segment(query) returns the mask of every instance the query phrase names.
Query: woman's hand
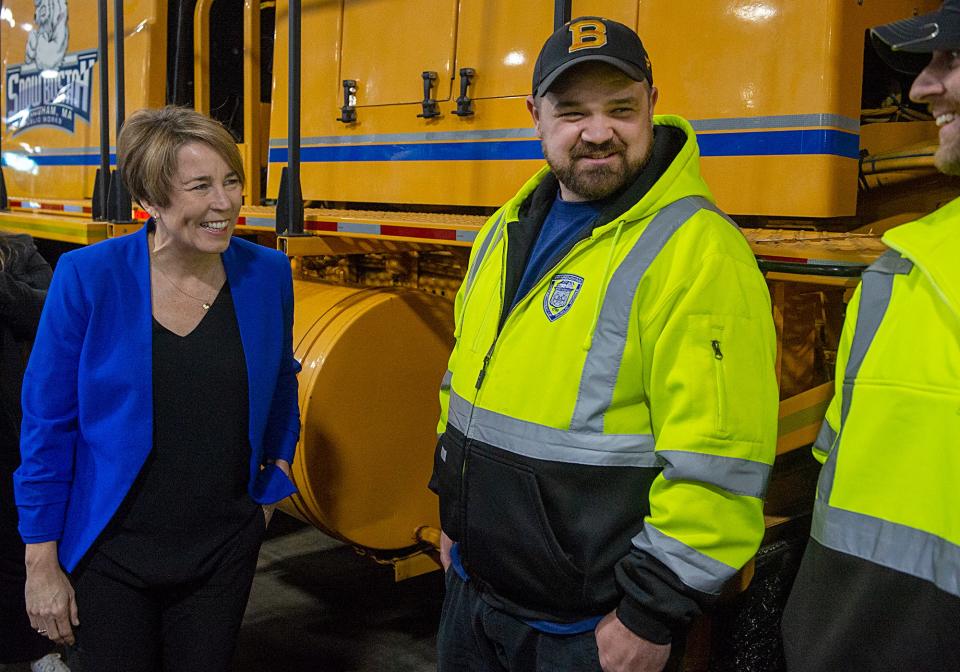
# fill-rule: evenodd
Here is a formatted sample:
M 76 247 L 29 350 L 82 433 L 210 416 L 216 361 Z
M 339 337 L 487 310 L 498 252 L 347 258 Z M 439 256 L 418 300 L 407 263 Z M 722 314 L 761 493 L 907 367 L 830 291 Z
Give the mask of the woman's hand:
M 25 592 L 26 606 L 31 626 L 40 634 L 61 645 L 73 645 L 76 640 L 71 626 L 79 626 L 78 610 L 72 585 L 60 566 L 57 554 L 57 542 L 51 541 L 41 543 L 27 544 L 25 556 L 26 568 L 26 579 Z
M 262 505 L 263 513 L 265 520 L 265 526 L 268 526 L 272 518 L 277 505 L 275 504 Z M 272 462 L 290 479 L 290 463 L 283 459 L 278 459 Z
M 277 505 L 272 504 L 270 505 L 261 505 L 265 521 L 265 527 L 269 525 Z

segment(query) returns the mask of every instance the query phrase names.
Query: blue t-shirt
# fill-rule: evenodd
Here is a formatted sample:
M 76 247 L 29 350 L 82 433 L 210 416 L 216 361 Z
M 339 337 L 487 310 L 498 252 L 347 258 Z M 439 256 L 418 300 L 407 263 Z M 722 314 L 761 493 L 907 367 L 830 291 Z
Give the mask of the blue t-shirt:
M 549 265 L 555 263 L 559 254 L 569 248 L 582 234 L 601 211 L 604 201 L 570 202 L 562 200 L 559 191 L 531 250 L 513 302 L 513 306 L 527 294 L 536 283 L 549 269 Z

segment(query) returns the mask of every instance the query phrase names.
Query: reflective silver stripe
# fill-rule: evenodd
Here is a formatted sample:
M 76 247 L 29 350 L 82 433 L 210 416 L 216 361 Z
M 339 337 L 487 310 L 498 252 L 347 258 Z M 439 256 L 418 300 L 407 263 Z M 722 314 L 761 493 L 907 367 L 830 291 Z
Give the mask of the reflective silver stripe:
M 309 136 L 301 138 L 301 146 L 320 145 L 353 145 L 375 143 L 400 143 L 503 139 L 532 139 L 537 137 L 536 129 L 529 127 L 527 128 L 495 129 L 489 130 L 437 132 L 353 135 L 349 136 Z M 288 144 L 287 138 L 275 138 L 270 141 L 270 148 L 286 148 Z M 99 147 L 91 147 L 91 152 L 99 151 Z
M 470 418 L 473 407 L 470 403 L 459 395 L 451 387 L 448 405 L 448 420 L 447 424 L 460 431 L 461 433 L 466 434 L 470 422 Z
M 893 279 L 896 274 L 907 274 L 912 268 L 912 263 L 901 257 L 896 251 L 889 251 L 883 255 L 863 273 L 860 303 L 854 335 L 845 371 L 841 409 L 841 432 L 849 412 L 855 380 L 868 350 L 878 330 L 884 316 L 892 294 Z
M 533 139 L 537 137 L 535 128 L 530 127 L 465 131 L 371 134 L 344 136 L 306 136 L 301 139 L 301 146 L 326 145 L 355 145 L 377 143 L 402 143 L 512 139 Z M 828 113 L 814 113 L 810 114 L 774 115 L 751 117 L 721 118 L 690 120 L 692 127 L 697 131 L 744 130 L 778 128 L 815 128 L 827 126 L 839 128 L 856 133 L 860 128 L 859 119 Z M 99 151 L 99 146 L 72 149 L 58 149 L 56 153 L 93 153 Z M 268 145 L 272 148 L 287 148 L 288 138 L 273 138 Z
M 354 233 L 374 235 L 380 235 L 381 231 L 381 228 L 379 224 L 362 223 L 336 222 L 337 232 L 346 233 Z
M 813 446 L 820 451 L 828 454 L 831 450 L 837 437 L 837 433 L 825 418 Z
M 449 391 L 451 384 L 453 372 L 448 369 L 445 373 L 442 379 L 440 389 L 442 391 Z
M 56 155 L 68 155 L 99 154 L 100 150 L 100 146 L 87 146 L 85 147 L 64 147 L 50 148 L 48 153 Z M 109 148 L 109 153 L 116 153 L 116 148 L 112 144 Z M 28 156 L 33 153 L 32 151 L 30 152 L 16 152 L 24 156 Z
M 960 546 L 931 533 L 856 512 L 829 506 L 843 429 L 850 411 L 852 396 L 859 371 L 889 306 L 895 276 L 908 274 L 914 265 L 894 250 L 884 255 L 864 273 L 859 310 L 842 390 L 840 430 L 821 473 L 810 536 L 826 547 L 930 582 L 945 592 L 960 597 Z
M 664 534 L 648 523 L 645 523 L 643 529 L 631 542 L 639 550 L 650 555 L 674 572 L 684 584 L 701 592 L 711 594 L 718 594 L 727 580 L 734 576 L 737 570 L 727 565 L 701 553 L 677 540 Z
M 503 227 L 501 226 L 503 218 L 502 210 L 493 228 L 484 239 L 469 269 L 464 285 L 464 297 L 469 290 L 476 276 L 489 249 L 493 249 L 499 242 L 503 236 Z
M 471 438 L 518 455 L 547 461 L 598 466 L 639 467 L 660 467 L 655 451 L 654 438 L 649 434 L 629 435 L 616 435 L 596 433 L 577 433 L 517 419 L 474 406 L 451 390 L 450 409 L 447 422 Z
M 665 464 L 662 474 L 666 480 L 682 480 L 695 481 L 713 485 L 734 494 L 758 498 L 762 498 L 765 494 L 772 467 L 766 464 L 750 460 L 683 451 L 660 450 L 657 455 Z
M 840 427 L 837 432 L 837 437 L 831 444 L 834 448 L 821 471 L 818 483 L 818 498 L 824 502 L 828 502 L 833 483 L 836 465 L 835 450 L 840 443 L 846 421 L 851 407 L 856 378 L 885 314 L 891 298 L 894 276 L 900 274 L 908 274 L 913 267 L 913 263 L 892 250 L 883 255 L 863 273 L 859 309 L 853 338 L 844 375 L 842 390 Z
M 730 118 L 723 118 L 692 120 L 691 124 L 695 131 L 751 130 L 755 129 L 780 128 L 814 128 L 828 126 L 839 128 L 858 134 L 860 130 L 860 123 L 858 119 L 829 113 L 816 113 L 814 114 L 801 114 Z
M 700 209 L 712 210 L 733 222 L 703 197 L 686 197 L 670 204 L 658 212 L 613 274 L 606 290 L 590 350 L 587 355 L 580 381 L 577 402 L 571 421 L 571 430 L 603 432 L 604 415 L 611 403 L 614 389 L 619 373 L 630 321 L 632 304 L 642 277 L 673 234 Z
M 960 546 L 927 532 L 854 512 L 827 506 L 822 499 L 817 501 L 811 534 L 822 545 L 846 554 L 931 582 L 940 589 L 960 598 Z

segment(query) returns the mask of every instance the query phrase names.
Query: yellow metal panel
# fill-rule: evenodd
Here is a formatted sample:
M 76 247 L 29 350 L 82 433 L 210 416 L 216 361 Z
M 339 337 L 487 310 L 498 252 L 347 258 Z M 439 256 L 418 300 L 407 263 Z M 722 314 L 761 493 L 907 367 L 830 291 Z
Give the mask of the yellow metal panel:
M 541 45 L 553 31 L 554 3 L 542 2 L 526 3 L 521 11 L 512 3 L 483 0 L 461 0 L 458 27 L 457 68 L 470 67 L 478 72 L 469 96 L 479 99 L 513 96 L 525 96 L 530 93 L 533 67 Z M 577 1 L 572 3 L 572 16 L 599 15 L 614 19 L 629 25 L 635 25 L 637 14 L 637 3 L 621 0 L 604 0 L 598 2 Z
M 10 233 L 25 233 L 37 238 L 53 240 L 84 245 L 94 243 L 106 239 L 107 235 L 106 223 L 87 220 L 79 220 L 75 218 L 0 211 L 0 230 Z
M 482 206 L 507 200 L 540 166 L 542 161 L 498 161 L 496 180 L 491 174 L 494 162 L 462 161 L 447 161 L 441 166 L 428 162 L 406 162 L 401 165 L 388 162 L 354 162 L 343 164 L 302 164 L 302 175 L 305 185 L 322 185 L 323 191 L 304 189 L 304 193 L 321 200 L 365 201 L 374 196 L 396 203 Z M 437 187 L 438 182 L 448 189 L 440 191 Z M 375 192 L 371 192 L 370 185 L 379 185 Z
M 478 107 L 475 116 L 461 118 L 451 114 L 457 105 L 452 101 L 440 103 L 442 118 L 428 123 L 416 118 L 420 105 L 374 107 L 359 110 L 359 122 L 348 127 L 322 119 L 316 109 L 304 108 L 302 181 L 304 198 L 313 200 L 484 206 L 498 205 L 511 196 L 542 164 L 542 160 L 495 159 L 455 161 L 417 161 L 403 160 L 365 161 L 311 160 L 310 151 L 339 152 L 346 156 L 367 146 L 402 159 L 404 152 L 426 142 L 445 143 L 482 150 L 484 146 L 471 143 L 522 142 L 539 152 L 539 145 L 522 98 L 488 100 Z M 286 147 L 286 102 L 275 105 L 272 120 L 273 134 L 281 134 L 270 143 L 272 154 Z M 274 199 L 278 191 L 281 162 L 271 156 L 267 195 Z M 322 130 L 309 127 L 307 123 L 326 123 Z M 312 74 L 304 72 L 304 90 Z M 331 112 L 326 119 L 332 119 L 337 112 Z
M 711 2 L 681 0 L 677 2 L 640 3 L 639 31 L 649 49 L 660 94 L 658 113 L 678 113 L 690 119 L 713 122 L 727 133 L 764 132 L 769 138 L 777 131 L 803 132 L 814 143 L 824 131 L 842 139 L 858 132 L 864 35 L 868 27 L 908 15 L 913 8 L 924 10 L 937 6 L 937 1 L 913 3 L 900 0 L 882 0 L 860 3 L 843 0 L 815 0 L 799 3 L 792 0 L 726 0 Z M 716 156 L 703 159 L 704 172 L 722 207 L 735 214 L 787 215 L 802 217 L 831 217 L 853 215 L 857 206 L 856 154 L 849 146 L 843 156 L 827 153 Z M 678 46 L 675 31 L 646 29 L 643 27 L 681 24 L 689 36 L 723 36 L 719 39 L 698 39 L 687 48 Z M 745 146 L 752 146 L 763 138 L 747 136 Z
M 900 150 L 910 146 L 924 144 L 934 146 L 938 144 L 938 129 L 932 120 L 922 122 L 876 123 L 864 125 L 861 129 L 861 146 L 870 156 L 874 156 Z
M 709 0 L 675 0 L 671 2 L 640 2 L 639 32 L 649 50 L 654 70 L 654 79 L 661 85 L 660 112 L 676 112 L 692 119 L 729 118 L 828 112 L 853 118 L 859 118 L 864 33 L 872 25 L 908 16 L 913 8 L 936 7 L 939 1 L 872 0 L 861 3 L 848 0 Z M 678 43 L 678 32 L 662 26 L 682 27 L 682 33 L 696 39 Z
M 305 0 L 301 3 L 303 40 L 301 82 L 303 96 L 301 108 L 301 132 L 303 136 L 330 136 L 342 131 L 342 125 L 337 120 L 342 93 L 339 81 L 340 41 L 342 12 L 341 1 Z M 284 148 L 287 136 L 288 100 L 288 3 L 284 0 L 277 0 L 273 74 L 272 109 L 269 117 L 271 145 L 277 143 Z M 269 167 L 269 196 L 275 199 L 278 189 L 281 164 L 272 162 Z M 315 198 L 304 184 L 304 198 Z
M 125 224 L 119 224 L 107 223 L 107 237 L 112 238 L 119 237 L 137 232 L 143 227 L 143 223 Z
M 533 67 L 541 45 L 552 31 L 553 3 L 528 2 L 520 13 L 511 5 L 480 0 L 462 0 L 460 10 L 456 66 L 473 68 L 476 72 L 470 94 L 471 98 L 480 99 L 510 96 L 525 96 L 530 93 Z
M 856 206 L 857 161 L 848 158 L 826 155 L 810 155 L 788 156 L 769 156 L 705 157 L 701 160 L 702 171 L 721 208 L 733 215 L 763 214 L 768 216 L 813 217 L 830 217 L 854 213 Z
M 347 24 L 355 16 L 367 16 L 368 7 L 377 6 L 380 17 L 390 15 L 388 38 L 371 29 L 355 37 L 348 25 L 344 26 L 343 67 L 337 70 L 332 67 L 340 55 L 337 4 L 304 1 L 303 34 L 319 36 L 304 49 L 302 77 L 304 96 L 301 129 L 303 140 L 302 186 L 304 198 L 313 200 L 478 206 L 500 205 L 541 165 L 541 160 L 490 159 L 490 145 L 478 147 L 482 161 L 468 151 L 464 160 L 400 160 L 410 149 L 424 143 L 450 143 L 460 151 L 474 143 L 494 143 L 500 140 L 525 142 L 528 154 L 540 151 L 523 99 L 529 91 L 534 56 L 552 28 L 552 6 L 529 5 L 521 12 L 507 3 L 481 3 L 477 0 L 460 3 L 457 61 L 446 76 L 459 87 L 459 67 L 474 67 L 478 73 L 471 97 L 501 96 L 508 92 L 513 98 L 497 98 L 475 105 L 475 115 L 457 118 L 453 99 L 440 102 L 441 117 L 431 120 L 419 119 L 421 95 L 407 96 L 408 104 L 361 107 L 370 103 L 362 80 L 348 64 L 348 59 L 368 59 L 366 66 L 380 82 L 386 70 L 384 50 L 403 45 L 403 53 L 391 58 L 410 70 L 402 77 L 417 79 L 425 66 L 421 50 L 446 39 L 445 27 L 424 38 L 423 17 L 433 15 L 420 4 L 401 0 L 380 0 L 374 4 L 346 2 Z M 271 118 L 271 154 L 266 195 L 276 198 L 286 139 L 286 2 L 279 2 L 277 13 L 277 42 L 275 53 L 273 108 Z M 342 101 L 341 78 L 358 78 L 360 87 L 357 124 L 345 125 L 336 121 Z M 574 12 L 603 12 L 633 23 L 637 3 L 610 0 L 599 3 L 574 3 Z M 377 161 L 331 160 L 331 151 L 348 155 L 373 148 L 382 156 L 396 149 L 394 156 Z M 515 65 L 517 49 L 527 55 L 524 65 Z M 387 101 L 402 99 L 400 95 L 373 99 Z M 324 159 L 316 160 L 310 152 L 323 153 Z M 420 40 L 407 49 L 409 39 Z
M 822 424 L 827 408 L 834 394 L 834 382 L 830 381 L 780 402 L 779 411 L 777 455 L 779 455 L 801 447 L 810 445 L 814 442 Z
M 450 98 L 456 20 L 457 0 L 419 0 L 415 2 L 397 2 L 393 0 L 345 0 L 344 8 L 340 80 L 350 79 L 358 81 L 357 106 L 418 102 L 423 99 L 423 71 L 432 71 L 438 74 L 435 99 L 445 100 Z
M 54 100 L 64 89 L 54 90 L 48 99 L 44 97 L 45 109 L 30 111 L 35 115 L 45 112 L 73 116 L 73 131 L 45 124 L 17 131 L 3 124 L 2 139 L 5 178 L 10 196 L 20 198 L 75 200 L 89 199 L 92 194 L 94 173 L 99 162 L 99 63 L 94 63 L 81 83 L 77 98 L 86 105 L 86 94 L 89 90 L 89 121 L 63 110 Z M 146 106 L 162 105 L 165 96 L 166 0 L 129 0 L 125 3 L 126 97 L 126 112 Z M 0 56 L 5 74 L 11 66 L 25 64 L 28 39 L 35 23 L 33 0 L 3 0 L 5 20 L 0 21 Z M 72 2 L 68 5 L 67 26 L 66 61 L 50 72 L 67 76 L 71 55 L 97 49 L 97 4 L 93 2 Z M 7 101 L 8 94 L 15 93 L 5 77 L 1 83 L 5 117 L 16 116 Z M 111 128 L 114 122 L 115 71 L 111 60 L 109 79 L 111 99 Z M 113 40 L 112 8 L 108 15 L 109 41 Z M 24 83 L 26 68 L 21 68 L 21 79 L 14 86 Z
M 260 43 L 260 0 L 244 0 L 244 75 L 243 79 L 244 95 L 244 141 L 240 146 L 244 162 L 246 177 L 244 188 L 244 203 L 258 205 L 262 198 L 261 170 L 264 166 L 263 153 L 267 140 L 263 133 L 261 93 L 260 62 L 261 58 Z
M 882 242 L 879 235 L 860 233 L 835 233 L 827 232 L 745 228 L 743 232 L 755 255 L 779 258 L 810 259 L 868 265 L 872 263 L 888 249 Z
M 419 553 L 412 556 L 398 559 L 393 563 L 394 567 L 394 578 L 397 582 L 415 577 L 424 574 L 440 570 L 441 566 L 429 555 L 425 553 Z
M 661 93 L 657 112 L 681 114 L 692 121 L 701 142 L 704 172 L 721 206 L 736 215 L 817 218 L 853 216 L 856 212 L 861 79 L 865 31 L 869 26 L 937 6 L 937 1 L 873 0 L 861 3 L 844 0 L 763 0 L 678 0 L 671 2 L 576 2 L 573 14 L 606 14 L 636 27 L 651 53 L 655 81 Z M 303 114 L 303 195 L 308 199 L 336 202 L 365 202 L 498 207 L 540 164 L 537 144 L 524 104 L 536 52 L 552 27 L 552 6 L 534 3 L 519 11 L 512 3 L 462 0 L 457 23 L 456 61 L 450 74 L 456 83 L 459 67 L 472 67 L 478 72 L 468 95 L 475 100 L 473 117 L 457 117 L 453 100 L 440 103 L 441 117 L 428 121 L 416 118 L 420 105 L 383 105 L 358 109 L 358 122 L 347 127 L 335 121 L 342 103 L 341 72 L 332 66 L 339 54 L 339 4 L 306 2 L 303 34 L 323 36 L 304 57 L 303 88 L 310 95 Z M 283 87 L 285 26 L 278 23 L 276 90 L 267 194 L 275 197 L 283 163 L 286 113 Z M 375 5 L 391 18 L 395 44 L 405 44 L 406 34 L 421 34 L 422 15 L 410 21 L 408 7 L 418 4 L 399 0 L 378 0 Z M 369 41 L 344 46 L 343 53 L 376 62 L 382 49 L 378 32 L 372 32 Z M 347 13 L 363 10 L 347 1 Z M 401 57 L 407 65 L 418 57 Z M 446 23 L 439 24 L 445 40 Z
M 214 0 L 197 0 L 194 12 L 194 21 L 193 25 L 194 39 L 193 51 L 194 57 L 194 109 L 207 115 L 210 111 L 210 101 L 209 97 L 211 72 L 209 67 L 210 27 L 210 12 Z

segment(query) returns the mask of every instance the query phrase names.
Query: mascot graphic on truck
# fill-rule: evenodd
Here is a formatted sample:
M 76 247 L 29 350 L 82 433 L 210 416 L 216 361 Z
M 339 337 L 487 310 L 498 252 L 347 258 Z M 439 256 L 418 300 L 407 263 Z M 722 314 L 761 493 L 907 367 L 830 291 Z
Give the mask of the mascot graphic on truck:
M 33 127 L 54 127 L 73 133 L 77 116 L 89 124 L 94 65 L 97 60 L 97 50 L 67 53 L 69 35 L 68 24 L 68 0 L 34 0 L 35 9 L 34 16 L 35 24 L 28 37 L 23 64 L 11 66 L 7 68 L 5 111 L 4 120 L 7 130 L 15 135 Z
M 25 65 L 35 64 L 39 70 L 56 70 L 63 61 L 67 49 L 68 37 L 67 10 L 67 0 L 35 0 L 35 27 L 30 33 L 26 48 Z

